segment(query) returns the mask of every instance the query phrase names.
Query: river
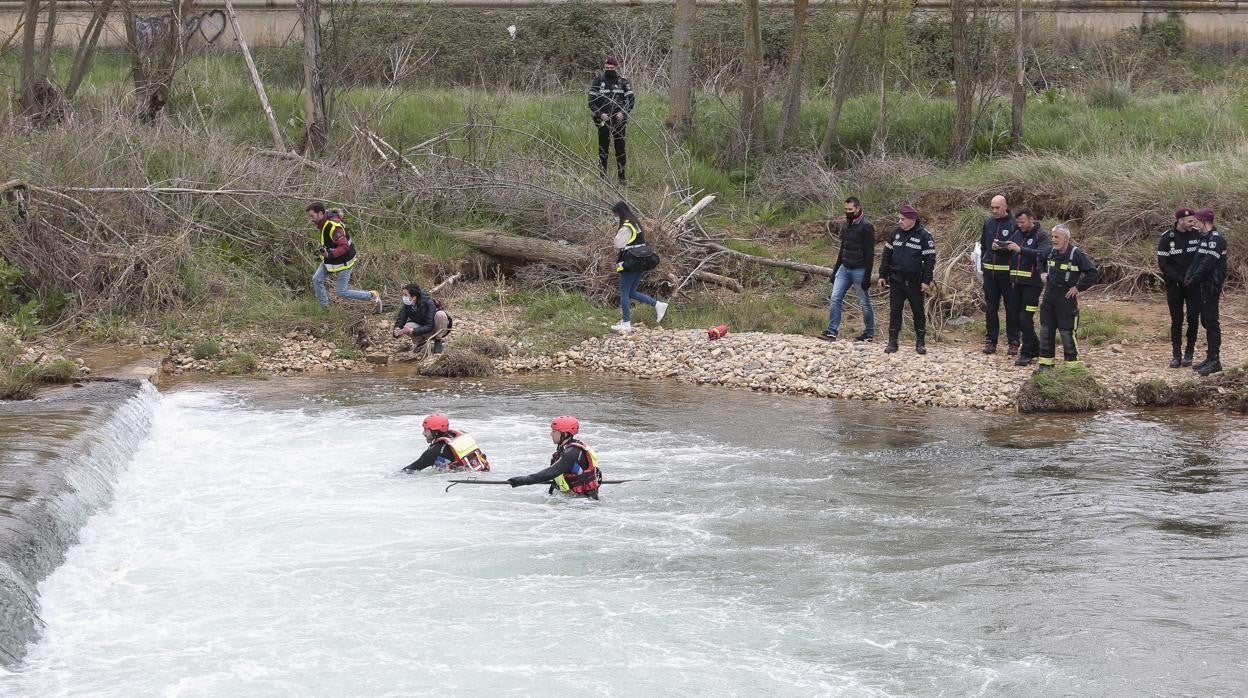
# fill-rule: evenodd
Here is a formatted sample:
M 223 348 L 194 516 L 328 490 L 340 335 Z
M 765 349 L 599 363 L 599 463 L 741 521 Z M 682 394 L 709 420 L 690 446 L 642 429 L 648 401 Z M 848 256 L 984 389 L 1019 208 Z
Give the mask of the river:
M 0 694 L 17 696 L 809 695 L 1231 695 L 1248 686 L 1248 421 L 1206 412 L 1111 412 L 1089 417 L 1025 417 L 769 395 L 635 380 L 537 377 L 442 383 L 379 375 L 186 384 L 150 398 L 150 425 L 117 475 L 111 501 L 89 518 L 64 560 L 38 587 L 42 631 L 13 671 L 0 672 Z M 395 474 L 422 449 L 421 418 L 439 408 L 479 440 L 500 478 L 544 468 L 552 448 L 547 425 L 553 414 L 576 413 L 608 477 L 651 480 L 605 487 L 599 504 L 547 496 L 544 487 L 457 486 L 444 493 L 445 476 Z

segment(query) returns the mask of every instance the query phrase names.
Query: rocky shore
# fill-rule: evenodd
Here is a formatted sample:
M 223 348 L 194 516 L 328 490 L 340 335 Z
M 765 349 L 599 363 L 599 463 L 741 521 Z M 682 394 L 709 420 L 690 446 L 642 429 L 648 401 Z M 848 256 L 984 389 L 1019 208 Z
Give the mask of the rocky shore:
M 895 354 L 884 354 L 882 343 L 826 342 L 809 337 L 755 333 L 731 334 L 717 341 L 708 340 L 704 332 L 654 329 L 589 340 L 551 357 L 511 358 L 500 363 L 505 371 L 586 370 L 781 393 L 814 395 L 822 397 L 1002 411 L 1015 409 L 1018 391 L 1035 367 L 1016 367 L 1005 352 L 987 356 L 968 343 L 928 343 L 928 354 L 919 357 L 908 344 Z M 1154 346 L 1116 344 L 1084 350 L 1083 359 L 1117 405 L 1131 405 L 1135 383 L 1155 377 L 1175 383 L 1195 378 L 1190 369 L 1168 370 Z M 1231 360 L 1237 365 L 1245 359 L 1238 350 Z

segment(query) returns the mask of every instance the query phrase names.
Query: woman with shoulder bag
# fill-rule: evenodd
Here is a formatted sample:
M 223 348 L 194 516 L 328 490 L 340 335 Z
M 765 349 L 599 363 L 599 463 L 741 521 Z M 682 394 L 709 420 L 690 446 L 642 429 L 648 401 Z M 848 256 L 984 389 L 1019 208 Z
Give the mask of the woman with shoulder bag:
M 619 227 L 613 243 L 618 252 L 616 270 L 619 274 L 619 288 L 622 320 L 610 329 L 622 332 L 631 331 L 631 301 L 635 300 L 654 307 L 656 311 L 656 322 L 662 322 L 669 305 L 642 293 L 638 290 L 641 279 L 645 272 L 656 267 L 659 262 L 659 257 L 652 247 L 646 243 L 642 229 L 628 205 L 620 200 L 612 207 L 612 213 L 616 216 Z

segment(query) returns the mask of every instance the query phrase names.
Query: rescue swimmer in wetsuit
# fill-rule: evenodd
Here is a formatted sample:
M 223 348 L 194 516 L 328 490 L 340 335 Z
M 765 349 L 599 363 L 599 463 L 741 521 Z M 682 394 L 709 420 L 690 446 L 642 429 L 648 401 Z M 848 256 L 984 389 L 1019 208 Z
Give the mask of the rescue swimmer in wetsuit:
M 429 446 L 416 461 L 403 468 L 403 472 L 415 472 L 431 467 L 440 472 L 465 470 L 483 472 L 490 470 L 488 459 L 478 446 L 473 438 L 464 432 L 450 429 L 448 417 L 441 413 L 435 413 L 426 417 L 422 424 L 424 437 Z
M 551 422 L 551 439 L 557 446 L 548 468 L 529 475 L 509 478 L 507 482 L 513 487 L 550 482 L 549 494 L 558 491 L 597 500 L 601 474 L 594 451 L 575 438 L 579 431 L 579 421 L 574 416 L 558 416 Z

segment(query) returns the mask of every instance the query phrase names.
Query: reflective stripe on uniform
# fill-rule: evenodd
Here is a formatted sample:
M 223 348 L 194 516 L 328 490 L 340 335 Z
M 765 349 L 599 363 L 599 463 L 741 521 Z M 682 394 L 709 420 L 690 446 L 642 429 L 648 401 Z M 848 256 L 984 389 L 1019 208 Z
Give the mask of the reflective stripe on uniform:
M 1024 308 L 1026 312 L 1034 313 L 1038 311 L 1038 306 L 1030 305 L 1028 305 L 1024 307 Z
M 1010 269 L 1009 265 L 1000 265 L 996 264 L 984 263 L 982 268 L 987 271 L 1009 271 Z

